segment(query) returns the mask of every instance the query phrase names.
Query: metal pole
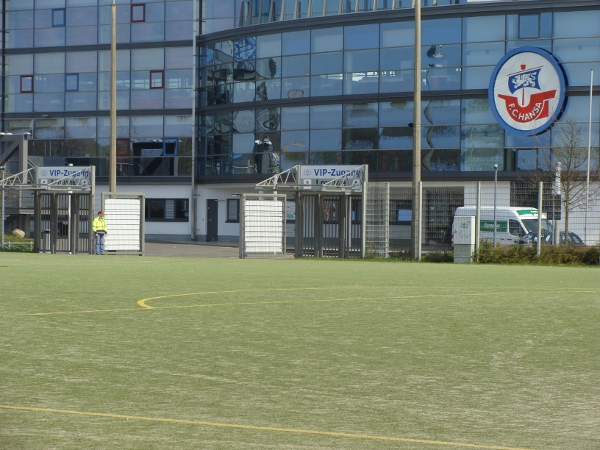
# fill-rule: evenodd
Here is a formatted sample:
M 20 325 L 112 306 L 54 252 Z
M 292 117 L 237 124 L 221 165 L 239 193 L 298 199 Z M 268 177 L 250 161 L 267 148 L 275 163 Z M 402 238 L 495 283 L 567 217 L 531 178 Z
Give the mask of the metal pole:
M 589 117 L 588 140 L 587 163 L 586 186 L 586 207 L 585 212 L 584 235 L 584 240 L 587 244 L 587 229 L 589 206 L 589 198 L 590 176 L 591 143 L 592 129 L 592 116 L 593 94 L 593 86 L 594 72 L 592 68 L 591 73 L 590 87 L 589 102 Z
M 541 252 L 542 228 L 542 222 L 543 190 L 543 182 L 539 182 L 538 189 L 538 214 L 537 235 L 536 254 L 539 259 Z
M 4 248 L 5 242 L 5 224 L 4 226 L 5 218 L 5 198 L 4 185 L 6 166 L 1 166 L 0 169 L 2 172 L 2 202 L 1 225 L 1 244 L 2 248 Z
M 116 5 L 115 0 L 112 0 L 111 13 L 111 89 L 110 112 L 110 142 L 109 165 L 109 192 L 116 192 L 116 140 L 117 136 L 116 131 L 116 50 Z
M 413 171 L 412 184 L 413 193 L 412 198 L 412 217 L 411 238 L 414 258 L 420 260 L 421 232 L 420 215 L 419 206 L 421 202 L 420 197 L 419 187 L 421 180 L 421 0 L 417 0 L 414 4 L 415 14 L 414 72 L 414 100 L 413 123 L 413 162 L 412 167 Z
M 481 181 L 477 182 L 476 204 L 476 208 L 475 221 L 476 221 L 475 228 L 475 246 L 477 257 L 477 261 L 479 261 L 480 241 L 480 227 L 481 219 L 480 221 L 481 201 Z
M 496 245 L 496 235 L 497 223 L 496 219 L 497 201 L 497 182 L 498 164 L 494 164 L 494 207 L 493 218 L 494 222 L 493 235 L 493 246 L 495 249 Z

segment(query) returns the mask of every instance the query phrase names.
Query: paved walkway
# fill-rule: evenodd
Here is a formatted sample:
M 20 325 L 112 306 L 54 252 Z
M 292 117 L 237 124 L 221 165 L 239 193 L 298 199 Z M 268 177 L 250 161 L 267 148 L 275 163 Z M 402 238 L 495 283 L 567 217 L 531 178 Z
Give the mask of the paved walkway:
M 239 258 L 239 250 L 237 242 L 197 242 L 191 241 L 187 242 L 183 241 L 181 242 L 146 242 L 145 247 L 144 256 L 163 256 L 186 257 L 217 258 Z

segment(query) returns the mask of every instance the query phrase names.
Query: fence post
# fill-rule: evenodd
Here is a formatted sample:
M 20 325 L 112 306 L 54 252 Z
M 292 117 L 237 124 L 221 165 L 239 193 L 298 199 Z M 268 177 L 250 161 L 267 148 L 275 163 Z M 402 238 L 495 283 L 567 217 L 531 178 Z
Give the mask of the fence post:
M 476 220 L 475 229 L 475 248 L 477 256 L 476 262 L 479 262 L 480 242 L 480 220 L 481 198 L 481 181 L 477 181 L 476 203 L 476 207 L 475 222 Z
M 538 189 L 538 220 L 537 235 L 536 254 L 539 261 L 541 253 L 542 228 L 542 216 L 543 194 L 543 182 L 539 182 Z

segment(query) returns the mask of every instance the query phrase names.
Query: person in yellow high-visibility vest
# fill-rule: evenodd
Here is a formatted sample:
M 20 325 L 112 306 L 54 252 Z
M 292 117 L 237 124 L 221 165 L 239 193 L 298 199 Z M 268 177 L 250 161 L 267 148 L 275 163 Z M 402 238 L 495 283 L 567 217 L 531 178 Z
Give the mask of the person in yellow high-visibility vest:
M 92 230 L 95 235 L 96 240 L 95 249 L 95 255 L 105 255 L 105 237 L 107 234 L 107 226 L 103 211 L 98 211 L 98 216 L 93 220 L 92 225 Z

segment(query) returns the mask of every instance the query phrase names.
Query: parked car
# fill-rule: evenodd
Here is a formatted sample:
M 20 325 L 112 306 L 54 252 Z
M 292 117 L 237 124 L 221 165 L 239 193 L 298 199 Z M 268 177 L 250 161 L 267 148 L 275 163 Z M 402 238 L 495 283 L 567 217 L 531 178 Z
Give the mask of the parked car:
M 532 232 L 527 234 L 519 240 L 519 244 L 524 246 L 537 244 L 538 236 L 537 232 Z M 568 232 L 568 245 L 576 245 L 578 246 L 585 245 L 584 241 L 576 234 L 572 232 Z M 553 240 L 553 234 L 549 233 L 542 233 L 542 244 L 552 244 Z M 560 231 L 560 239 L 559 244 L 564 245 L 565 243 L 565 233 Z

